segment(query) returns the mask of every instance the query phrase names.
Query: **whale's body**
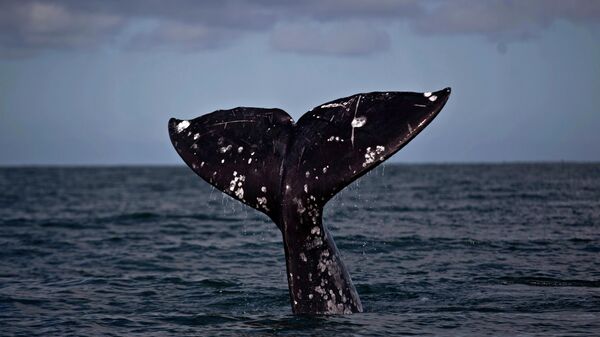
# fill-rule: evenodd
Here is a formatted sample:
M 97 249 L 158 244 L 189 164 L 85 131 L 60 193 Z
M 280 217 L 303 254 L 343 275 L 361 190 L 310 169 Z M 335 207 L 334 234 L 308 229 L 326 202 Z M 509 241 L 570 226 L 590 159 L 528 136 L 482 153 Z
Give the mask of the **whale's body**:
M 342 314 L 362 311 L 362 304 L 331 235 L 322 222 L 323 206 L 339 191 L 398 151 L 426 127 L 442 108 L 449 97 L 450 88 L 431 93 L 381 92 L 358 94 L 323 104 L 304 114 L 296 124 L 284 110 L 241 107 L 229 110 L 219 110 L 188 121 L 173 119 L 169 120 L 169 134 L 174 147 L 189 167 L 207 182 L 236 199 L 268 215 L 283 233 L 290 298 L 293 312 L 297 314 Z

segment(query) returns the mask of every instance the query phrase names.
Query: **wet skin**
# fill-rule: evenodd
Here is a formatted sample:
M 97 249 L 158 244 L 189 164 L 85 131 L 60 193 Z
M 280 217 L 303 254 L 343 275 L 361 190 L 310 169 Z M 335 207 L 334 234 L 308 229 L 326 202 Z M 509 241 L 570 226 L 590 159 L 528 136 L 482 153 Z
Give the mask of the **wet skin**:
M 230 196 L 268 215 L 282 232 L 284 245 L 290 298 L 293 312 L 297 314 L 343 314 L 362 312 L 362 304 L 331 235 L 322 222 L 323 207 L 337 192 L 381 163 L 405 146 L 437 116 L 449 98 L 450 88 L 431 93 L 393 92 L 377 92 L 358 94 L 329 102 L 314 108 L 302 116 L 296 124 L 284 110 L 242 107 L 229 110 L 219 110 L 188 121 L 171 118 L 169 122 L 169 134 L 174 147 L 188 166 L 203 179 Z

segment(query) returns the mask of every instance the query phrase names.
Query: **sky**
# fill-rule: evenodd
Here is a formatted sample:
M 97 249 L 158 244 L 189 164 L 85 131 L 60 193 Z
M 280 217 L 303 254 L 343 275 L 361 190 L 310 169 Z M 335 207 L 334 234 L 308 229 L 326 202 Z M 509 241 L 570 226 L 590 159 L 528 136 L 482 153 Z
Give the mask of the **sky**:
M 0 165 L 111 165 L 182 164 L 166 134 L 168 118 L 190 119 L 216 110 L 242 106 L 284 108 L 295 120 L 311 108 L 337 98 L 370 91 L 433 91 L 452 86 L 452 95 L 443 111 L 417 138 L 389 160 L 399 162 L 600 161 L 600 11 L 600 0 L 457 0 L 453 1 L 393 0 L 231 0 L 209 1 L 179 0 L 84 0 L 0 0 Z

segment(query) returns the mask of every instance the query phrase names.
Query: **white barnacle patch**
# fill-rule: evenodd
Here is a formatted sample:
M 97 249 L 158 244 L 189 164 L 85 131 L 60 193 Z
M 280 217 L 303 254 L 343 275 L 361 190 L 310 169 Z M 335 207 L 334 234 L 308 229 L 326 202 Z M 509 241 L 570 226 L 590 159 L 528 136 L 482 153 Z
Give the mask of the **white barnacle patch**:
M 200 135 L 197 133 L 196 133 L 193 138 L 195 140 L 197 140 L 198 139 Z
M 298 214 L 302 214 L 306 211 L 306 207 L 305 209 L 304 205 L 301 200 L 297 198 L 293 198 L 292 202 L 293 201 L 296 204 L 297 208 L 297 209 Z
M 424 97 L 430 97 L 432 94 L 432 92 L 426 92 L 422 95 L 424 95 Z
M 317 266 L 317 267 L 322 273 L 326 271 L 327 269 L 327 265 L 326 261 L 320 261 Z
M 319 235 L 320 233 L 320 228 L 317 226 L 313 227 L 311 230 L 311 234 L 315 235 Z
M 371 150 L 371 147 L 367 147 L 365 155 L 365 162 L 363 162 L 362 166 L 365 167 L 375 161 L 375 152 Z
M 268 207 L 267 206 L 267 198 L 265 197 L 257 197 L 258 206 L 263 208 L 267 211 L 269 211 Z
M 322 108 L 330 108 L 341 107 L 345 107 L 344 104 L 338 103 L 329 103 L 331 104 L 326 104 L 319 107 Z
M 202 168 L 204 166 L 205 162 L 203 162 L 205 161 L 201 162 L 200 167 Z
M 252 158 L 249 158 L 247 162 L 249 164 L 251 164 L 252 160 Z
M 232 173 L 234 177 L 230 182 L 229 190 L 235 193 L 233 194 L 240 199 L 243 199 L 244 193 L 243 187 L 243 183 L 245 180 L 245 176 L 240 174 L 239 176 L 236 170 Z
M 308 193 L 308 185 L 306 184 L 304 184 L 304 192 L 307 193 Z
M 327 139 L 327 142 L 332 142 L 334 141 L 339 142 L 343 142 L 345 141 L 338 136 L 332 136 Z
M 437 100 L 437 96 L 435 95 L 431 95 L 429 98 L 430 101 L 433 102 Z
M 235 192 L 236 197 L 240 198 L 238 199 L 243 199 L 244 193 L 244 192 L 243 188 L 239 187 L 241 188 L 238 188 Z
M 351 125 L 354 128 L 358 128 L 363 127 L 366 123 L 367 119 L 363 116 L 358 116 L 360 117 L 356 117 L 352 120 Z
M 305 247 L 308 250 L 315 249 L 313 248 L 319 247 L 324 243 L 320 237 L 315 237 L 314 240 L 307 240 Z
M 310 172 L 308 171 L 307 172 L 306 170 L 305 175 L 307 178 L 310 176 Z
M 261 189 L 262 192 L 265 193 L 267 192 L 267 188 L 264 186 L 262 186 Z
M 304 254 L 302 251 L 299 255 L 301 259 L 303 262 L 307 262 L 307 258 L 305 254 Z
M 243 147 L 241 146 L 239 146 L 237 150 L 239 154 L 240 153 L 243 151 Z
M 308 215 L 309 215 L 311 220 L 314 225 L 317 225 L 318 221 L 318 217 L 320 216 L 320 212 L 316 206 L 315 208 L 315 205 L 311 203 L 310 202 L 308 207 L 309 209 Z M 319 228 L 318 226 L 315 228 Z
M 219 150 L 221 153 L 225 153 L 229 151 L 230 149 L 231 151 L 232 146 L 231 144 L 220 148 Z
M 329 165 L 328 165 L 324 167 L 323 166 L 322 171 L 324 173 L 326 173 L 329 167 Z
M 189 127 L 190 123 L 189 121 L 184 120 L 177 124 L 176 128 L 178 133 L 180 133 Z
M 366 150 L 365 156 L 365 160 L 362 165 L 364 167 L 368 166 L 368 165 L 374 163 L 377 157 L 377 156 L 381 154 L 385 150 L 385 146 L 378 145 L 374 150 L 370 147 L 367 147 Z

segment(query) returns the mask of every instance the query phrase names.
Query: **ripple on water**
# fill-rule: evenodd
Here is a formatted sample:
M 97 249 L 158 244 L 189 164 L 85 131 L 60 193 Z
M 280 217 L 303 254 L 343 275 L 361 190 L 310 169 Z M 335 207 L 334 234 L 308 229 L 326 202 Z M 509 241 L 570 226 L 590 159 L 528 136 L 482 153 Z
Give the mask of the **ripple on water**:
M 323 220 L 331 230 L 367 312 L 349 316 L 293 316 L 290 309 L 281 234 L 266 216 L 248 209 L 213 190 L 185 167 L 50 168 L 0 168 L 0 323 L 2 335 L 42 336 L 203 335 L 317 336 L 462 335 L 586 336 L 600 330 L 600 273 L 600 229 L 600 164 L 524 164 L 520 165 L 391 165 L 369 174 L 334 198 L 327 206 Z

